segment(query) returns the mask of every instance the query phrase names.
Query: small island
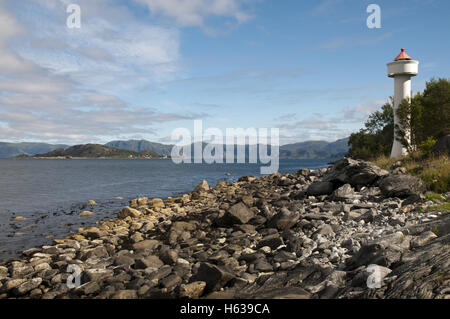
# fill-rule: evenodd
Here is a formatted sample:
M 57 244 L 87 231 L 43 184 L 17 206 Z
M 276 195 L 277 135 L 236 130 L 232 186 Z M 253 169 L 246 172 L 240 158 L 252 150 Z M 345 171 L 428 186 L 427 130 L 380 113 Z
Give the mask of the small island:
M 167 158 L 160 155 L 153 151 L 149 150 L 138 152 L 97 144 L 87 144 L 83 145 L 76 145 L 65 149 L 61 148 L 42 154 L 37 154 L 32 156 L 24 155 L 20 155 L 13 158 L 28 159 L 99 159 L 156 159 Z

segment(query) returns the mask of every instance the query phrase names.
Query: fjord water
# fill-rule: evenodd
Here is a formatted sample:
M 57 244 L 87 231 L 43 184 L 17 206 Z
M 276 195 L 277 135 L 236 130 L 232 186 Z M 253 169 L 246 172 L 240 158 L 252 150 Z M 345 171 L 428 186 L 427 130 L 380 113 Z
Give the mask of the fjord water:
M 175 164 L 170 160 L 87 159 L 79 160 L 44 160 L 9 159 L 0 161 L 0 260 L 16 257 L 18 252 L 28 248 L 52 243 L 52 238 L 60 238 L 82 226 L 94 225 L 97 220 L 117 217 L 116 213 L 132 199 L 140 196 L 159 197 L 177 196 L 189 192 L 204 179 L 213 186 L 219 181 L 233 181 L 242 176 L 260 176 L 260 164 Z M 293 172 L 303 168 L 315 169 L 327 166 L 332 159 L 287 159 L 280 161 L 279 173 Z M 84 210 L 94 211 L 94 216 L 85 218 L 77 215 Z M 86 206 L 88 200 L 95 200 L 98 205 Z M 15 221 L 16 216 L 26 217 L 25 221 Z

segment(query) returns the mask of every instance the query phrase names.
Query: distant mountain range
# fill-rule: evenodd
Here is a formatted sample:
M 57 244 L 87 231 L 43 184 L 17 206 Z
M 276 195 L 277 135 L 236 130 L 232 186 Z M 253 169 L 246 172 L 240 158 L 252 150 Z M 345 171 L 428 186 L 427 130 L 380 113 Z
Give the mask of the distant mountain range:
M 43 143 L 10 143 L 0 142 L 0 158 L 8 158 L 13 157 L 19 155 L 33 155 L 41 153 L 44 153 L 52 151 L 56 149 L 63 148 L 63 149 L 69 147 L 68 145 L 59 144 L 55 145 Z
M 309 141 L 292 144 L 284 145 L 280 147 L 280 158 L 301 158 L 305 159 L 320 158 L 330 158 L 341 157 L 347 154 L 349 149 L 348 142 L 350 138 L 344 138 L 334 142 L 318 141 Z
M 61 148 L 42 154 L 37 154 L 33 156 L 29 156 L 19 155 L 20 158 L 28 157 L 41 158 L 101 158 L 160 158 L 161 156 L 153 151 L 147 150 L 141 152 L 137 152 L 96 144 L 86 144 L 84 145 L 78 145 L 70 147 L 65 149 Z
M 154 152 L 163 156 L 170 156 L 173 145 L 169 145 L 146 141 L 148 140 L 130 140 L 126 141 L 113 141 L 105 144 L 105 146 L 108 146 L 117 148 L 136 152 L 140 152 L 149 150 Z
M 31 156 L 39 154 L 40 157 L 140 157 L 149 157 L 170 156 L 173 145 L 169 145 L 141 140 L 130 140 L 128 141 L 113 141 L 103 145 L 95 144 L 77 145 L 71 147 L 67 145 L 55 145 L 43 143 L 0 143 L 0 158 L 8 158 L 20 155 L 26 155 Z M 306 159 L 343 157 L 348 151 L 348 137 L 334 142 L 318 141 L 308 141 L 299 143 L 284 145 L 280 147 L 280 158 L 299 158 Z M 245 150 L 248 152 L 248 145 Z

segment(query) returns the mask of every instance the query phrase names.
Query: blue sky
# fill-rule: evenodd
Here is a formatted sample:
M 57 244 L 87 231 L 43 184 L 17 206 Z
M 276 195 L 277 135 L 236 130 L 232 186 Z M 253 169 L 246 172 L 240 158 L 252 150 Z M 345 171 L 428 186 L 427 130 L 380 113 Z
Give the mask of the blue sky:
M 394 1 L 328 0 L 307 1 L 293 0 L 105 0 L 99 1 L 77 0 L 0 0 L 0 141 L 29 141 L 59 142 L 71 144 L 90 142 L 102 143 L 115 139 L 145 139 L 169 144 L 171 133 L 175 128 L 184 127 L 192 130 L 194 119 L 202 119 L 204 128 L 280 128 L 282 144 L 310 140 L 334 140 L 345 137 L 361 128 L 368 115 L 379 108 L 393 92 L 393 81 L 386 76 L 386 66 L 404 47 L 409 55 L 420 61 L 419 75 L 413 79 L 413 91 L 423 90 L 426 81 L 433 77 L 448 77 L 450 69 L 448 41 L 450 2 L 445 0 L 398 0 Z M 366 7 L 373 2 L 381 7 L 381 29 L 368 29 Z M 66 8 L 73 2 L 81 7 L 81 29 L 68 29 Z

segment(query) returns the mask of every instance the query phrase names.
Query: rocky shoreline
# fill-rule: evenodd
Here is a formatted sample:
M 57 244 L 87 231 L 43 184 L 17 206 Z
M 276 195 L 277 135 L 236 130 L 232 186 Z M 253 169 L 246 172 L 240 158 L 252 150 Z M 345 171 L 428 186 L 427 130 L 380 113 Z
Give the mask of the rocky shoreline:
M 54 245 L 25 250 L 21 259 L 0 263 L 0 299 L 11 298 L 55 299 L 66 298 L 271 298 L 450 298 L 450 254 L 449 243 L 450 217 L 447 210 L 427 210 L 436 206 L 435 202 L 423 200 L 425 187 L 419 179 L 405 174 L 403 168 L 397 166 L 390 173 L 367 162 L 343 158 L 327 169 L 315 170 L 304 169 L 292 174 L 274 174 L 264 177 L 243 177 L 237 182 L 220 182 L 212 189 L 205 181 L 183 197 L 160 199 L 137 198 L 119 212 L 116 218 L 98 222 L 96 227 L 83 228 L 61 240 L 54 240 Z

